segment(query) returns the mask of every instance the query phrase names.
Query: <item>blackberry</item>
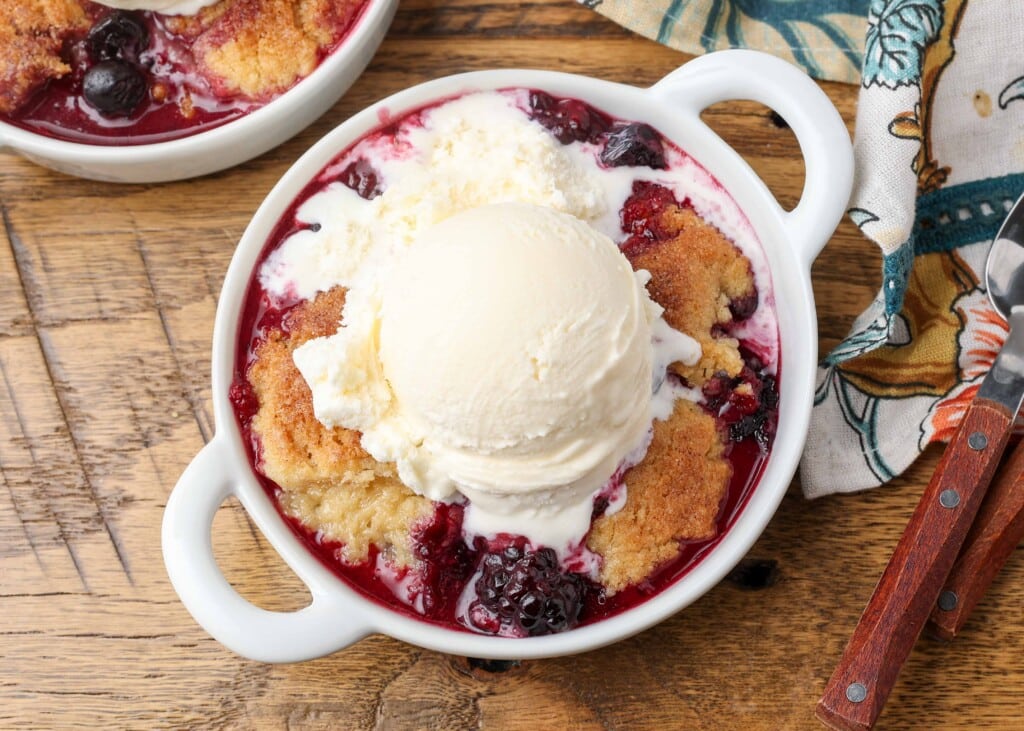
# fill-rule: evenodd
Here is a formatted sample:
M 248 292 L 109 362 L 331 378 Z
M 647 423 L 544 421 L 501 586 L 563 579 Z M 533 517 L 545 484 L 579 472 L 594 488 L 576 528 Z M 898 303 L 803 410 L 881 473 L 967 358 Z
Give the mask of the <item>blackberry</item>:
M 469 608 L 470 619 L 480 629 L 495 632 L 500 628 L 506 628 L 509 634 L 520 636 L 538 636 L 567 630 L 577 625 L 582 609 L 587 586 L 581 574 L 561 572 L 555 550 L 548 548 L 533 550 L 513 544 L 496 553 L 486 553 L 481 565 L 481 573 L 475 584 L 477 599 Z

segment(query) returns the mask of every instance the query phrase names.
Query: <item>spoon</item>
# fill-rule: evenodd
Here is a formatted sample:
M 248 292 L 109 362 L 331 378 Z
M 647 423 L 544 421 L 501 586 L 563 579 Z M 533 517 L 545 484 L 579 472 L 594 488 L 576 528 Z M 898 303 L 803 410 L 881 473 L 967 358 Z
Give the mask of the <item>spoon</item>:
M 989 297 L 997 313 L 1009 322 L 1009 335 L 945 451 L 865 609 L 816 709 L 816 715 L 826 726 L 843 731 L 865 731 L 873 727 L 931 611 L 979 509 L 1008 440 L 1015 417 L 1024 398 L 1024 194 L 1009 211 L 989 251 L 985 276 Z

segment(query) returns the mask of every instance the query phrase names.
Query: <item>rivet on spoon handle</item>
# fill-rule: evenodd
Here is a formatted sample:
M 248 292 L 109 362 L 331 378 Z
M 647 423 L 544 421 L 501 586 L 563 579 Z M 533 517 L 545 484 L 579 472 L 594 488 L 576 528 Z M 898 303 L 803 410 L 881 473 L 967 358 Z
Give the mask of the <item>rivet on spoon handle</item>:
M 827 726 L 845 731 L 866 731 L 874 726 L 903 666 L 924 626 L 975 517 L 1009 437 L 1012 422 L 1009 408 L 984 398 L 974 398 L 964 417 L 960 427 L 945 451 L 888 564 L 817 706 L 816 715 Z M 985 436 L 985 446 L 977 448 L 981 442 L 975 433 Z
M 959 633 L 976 605 L 1015 548 L 1024 538 L 1024 442 L 1014 449 L 1008 460 L 1004 461 L 983 503 L 956 562 L 932 612 L 929 625 L 929 633 L 949 641 Z

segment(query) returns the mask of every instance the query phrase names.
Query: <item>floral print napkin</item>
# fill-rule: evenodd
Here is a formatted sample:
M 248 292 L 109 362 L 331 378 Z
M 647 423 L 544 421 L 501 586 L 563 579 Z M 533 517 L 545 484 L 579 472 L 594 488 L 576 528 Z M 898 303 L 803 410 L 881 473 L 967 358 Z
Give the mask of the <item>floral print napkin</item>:
M 801 483 L 807 497 L 860 490 L 887 482 L 906 469 L 929 443 L 949 440 L 1007 333 L 1006 325 L 989 304 L 984 287 L 984 265 L 988 249 L 1001 221 L 1024 188 L 1024 3 L 987 0 L 594 0 L 584 3 L 643 34 L 690 52 L 743 45 L 771 52 L 798 63 L 818 78 L 860 81 L 855 137 L 856 177 L 849 215 L 865 235 L 879 246 L 883 255 L 883 282 L 877 298 L 853 325 L 851 333 L 821 364 L 810 433 L 801 468 Z M 852 56 L 861 70 L 856 80 L 848 77 L 847 60 Z
M 864 22 L 869 0 L 578 0 L 581 4 L 594 9 L 620 24 L 653 40 L 692 54 L 737 47 L 744 47 L 770 52 L 802 67 L 813 77 L 854 83 L 860 78 L 860 60 L 864 42 Z

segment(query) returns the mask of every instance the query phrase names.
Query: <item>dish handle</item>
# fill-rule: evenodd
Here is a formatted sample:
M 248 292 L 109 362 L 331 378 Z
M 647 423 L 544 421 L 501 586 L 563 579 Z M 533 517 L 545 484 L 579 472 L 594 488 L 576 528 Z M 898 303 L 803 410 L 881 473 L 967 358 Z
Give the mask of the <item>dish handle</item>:
M 358 610 L 340 597 L 308 585 L 313 601 L 305 608 L 292 612 L 268 611 L 255 606 L 238 594 L 220 570 L 214 557 L 211 532 L 213 519 L 224 500 L 235 492 L 236 479 L 232 474 L 233 460 L 224 439 L 215 438 L 200 451 L 182 475 L 171 494 L 165 510 L 162 528 L 163 555 L 170 580 L 185 606 L 197 622 L 218 641 L 242 656 L 264 662 L 293 662 L 319 657 L 347 646 L 371 633 L 372 628 L 358 618 Z
M 805 181 L 799 204 L 789 213 L 775 203 L 789 239 L 807 270 L 838 225 L 848 205 L 853 182 L 854 161 L 850 138 L 844 122 L 827 96 L 809 76 L 795 66 L 766 53 L 737 49 L 711 53 L 691 60 L 655 84 L 649 91 L 694 117 L 696 123 L 703 124 L 698 116 L 706 108 L 720 101 L 743 99 L 762 103 L 779 113 L 795 133 L 805 162 Z

